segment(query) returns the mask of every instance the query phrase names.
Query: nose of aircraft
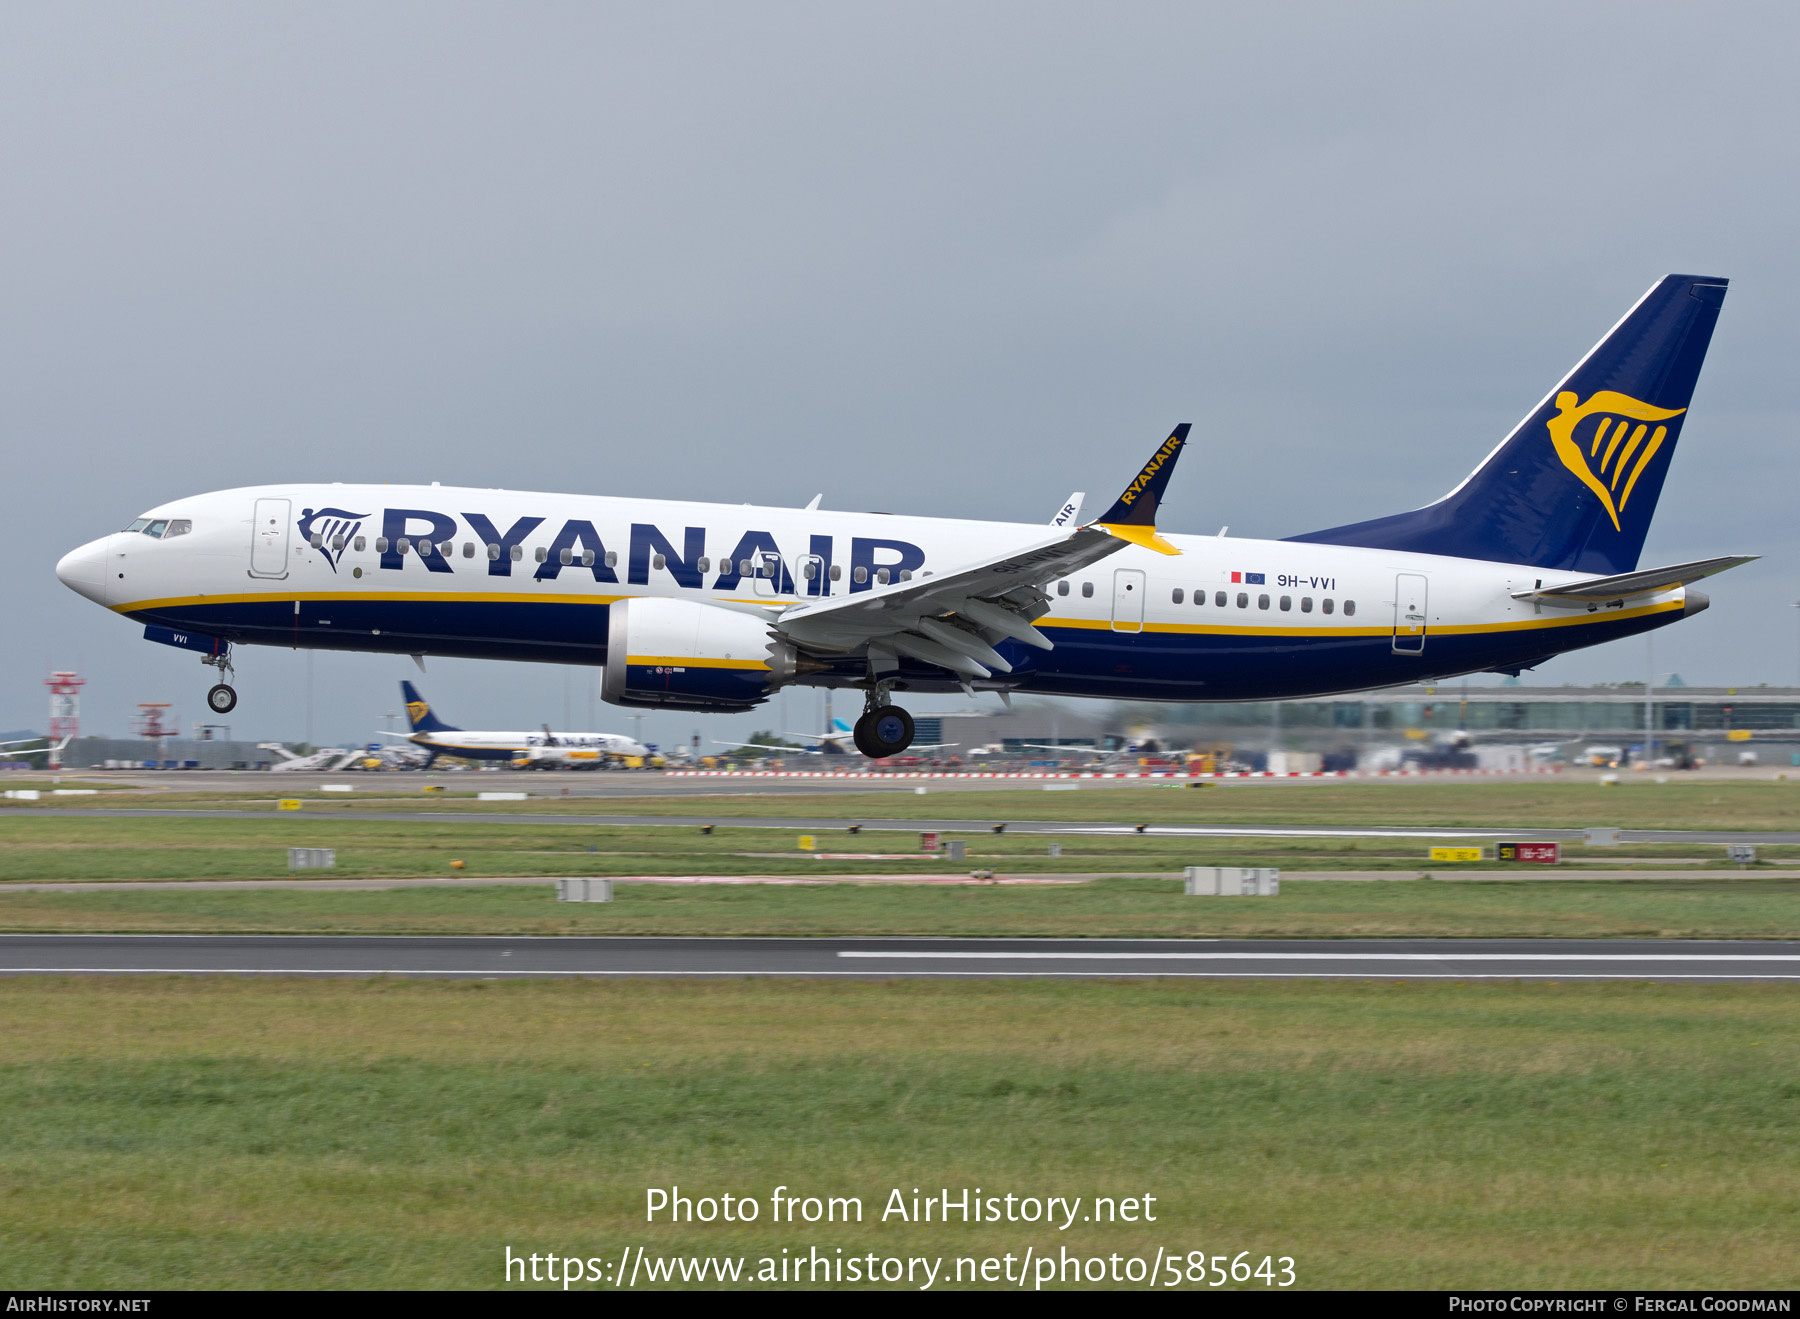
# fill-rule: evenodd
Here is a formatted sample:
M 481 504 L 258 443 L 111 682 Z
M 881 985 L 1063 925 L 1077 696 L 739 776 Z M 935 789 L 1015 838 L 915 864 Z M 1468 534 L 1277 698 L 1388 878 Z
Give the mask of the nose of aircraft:
M 104 604 L 106 600 L 106 562 L 108 538 L 103 538 L 88 543 L 64 555 L 56 566 L 56 576 L 66 586 L 94 602 Z

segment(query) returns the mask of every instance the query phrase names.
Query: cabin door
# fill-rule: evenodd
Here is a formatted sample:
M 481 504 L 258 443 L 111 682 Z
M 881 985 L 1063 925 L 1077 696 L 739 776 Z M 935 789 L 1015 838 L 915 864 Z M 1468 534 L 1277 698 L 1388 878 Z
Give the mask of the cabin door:
M 262 498 L 254 501 L 250 571 L 253 576 L 278 578 L 287 575 L 290 500 L 277 498 Z
M 1423 574 L 1397 573 L 1393 640 L 1392 647 L 1393 653 L 1413 655 L 1422 654 L 1425 644 L 1427 625 L 1428 579 Z

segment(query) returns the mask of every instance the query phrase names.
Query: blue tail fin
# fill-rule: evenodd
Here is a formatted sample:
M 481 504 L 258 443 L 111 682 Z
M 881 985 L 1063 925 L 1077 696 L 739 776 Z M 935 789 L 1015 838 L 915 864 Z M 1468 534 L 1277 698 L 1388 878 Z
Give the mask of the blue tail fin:
M 1726 279 L 1670 274 L 1653 287 L 1517 428 L 1451 494 L 1419 510 L 1289 538 L 1296 541 L 1431 553 L 1602 574 L 1624 573 L 1635 569 L 1726 291 Z
M 444 723 L 435 717 L 429 705 L 410 681 L 403 680 L 401 685 L 412 732 L 451 732 L 460 730 Z

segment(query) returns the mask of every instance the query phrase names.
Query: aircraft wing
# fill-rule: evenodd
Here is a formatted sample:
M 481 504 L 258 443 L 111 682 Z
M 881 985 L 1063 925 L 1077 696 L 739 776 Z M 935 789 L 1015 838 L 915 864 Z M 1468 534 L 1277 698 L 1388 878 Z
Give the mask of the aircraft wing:
M 398 734 L 389 730 L 375 730 L 375 735 L 409 741 L 413 741 L 413 737 L 409 735 Z
M 821 754 L 817 751 L 810 748 L 732 741 L 713 739 L 714 745 L 762 749 L 789 754 Z
M 28 756 L 56 751 L 60 752 L 66 748 L 70 739 L 66 737 L 61 741 L 53 745 L 6 753 L 12 756 Z M 2 745 L 16 745 L 16 743 L 7 743 Z M 36 739 L 23 739 L 27 740 L 38 740 Z
M 895 667 L 900 654 L 951 670 L 965 681 L 1011 671 L 1011 666 L 992 646 L 1007 637 L 1046 651 L 1054 645 L 1030 624 L 1049 609 L 1043 585 L 1102 560 L 1130 543 L 1170 554 L 1180 553 L 1155 532 L 1154 515 L 1190 426 L 1184 422 L 1171 433 L 1106 515 L 1071 532 L 1061 531 L 993 558 L 945 572 L 788 609 L 776 618 L 775 629 L 801 648 L 843 654 L 867 645 L 877 672 Z
M 1754 560 L 1761 556 L 1733 555 L 1535 589 L 1513 592 L 1512 598 L 1564 604 L 1582 604 L 1666 591 L 1730 569 Z

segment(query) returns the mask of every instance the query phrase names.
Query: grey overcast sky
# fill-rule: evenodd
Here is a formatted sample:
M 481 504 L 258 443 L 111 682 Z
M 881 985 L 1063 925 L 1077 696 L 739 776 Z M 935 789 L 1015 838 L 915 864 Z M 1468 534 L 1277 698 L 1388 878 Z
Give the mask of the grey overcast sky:
M 1780 4 L 679 4 L 12 3 L 0 8 L 0 371 L 7 499 L 0 727 L 44 727 L 44 673 L 74 667 L 88 676 L 85 728 L 122 735 L 136 701 L 172 700 L 184 725 L 201 716 L 207 670 L 59 586 L 59 554 L 181 493 L 285 480 L 415 481 L 799 505 L 821 490 L 830 506 L 1042 521 L 1074 487 L 1109 496 L 1176 420 L 1196 423 L 1163 520 L 1170 529 L 1275 537 L 1417 506 L 1450 489 L 1654 279 L 1675 270 L 1734 281 L 1644 557 L 1647 564 L 1739 551 L 1768 557 L 1714 582 L 1712 611 L 1658 634 L 1653 667 L 1697 683 L 1793 682 L 1800 663 L 1793 448 L 1800 9 Z M 317 654 L 314 659 L 273 650 L 241 654 L 236 736 L 361 740 L 397 702 L 407 659 Z M 435 660 L 424 686 L 447 717 L 470 726 L 626 725 L 579 670 Z M 1527 678 L 1538 683 L 1641 678 L 1647 649 L 1637 640 L 1560 658 Z M 779 723 L 773 709 L 733 720 L 652 715 L 646 733 L 666 743 Z M 787 726 L 817 719 L 811 693 L 788 697 Z

